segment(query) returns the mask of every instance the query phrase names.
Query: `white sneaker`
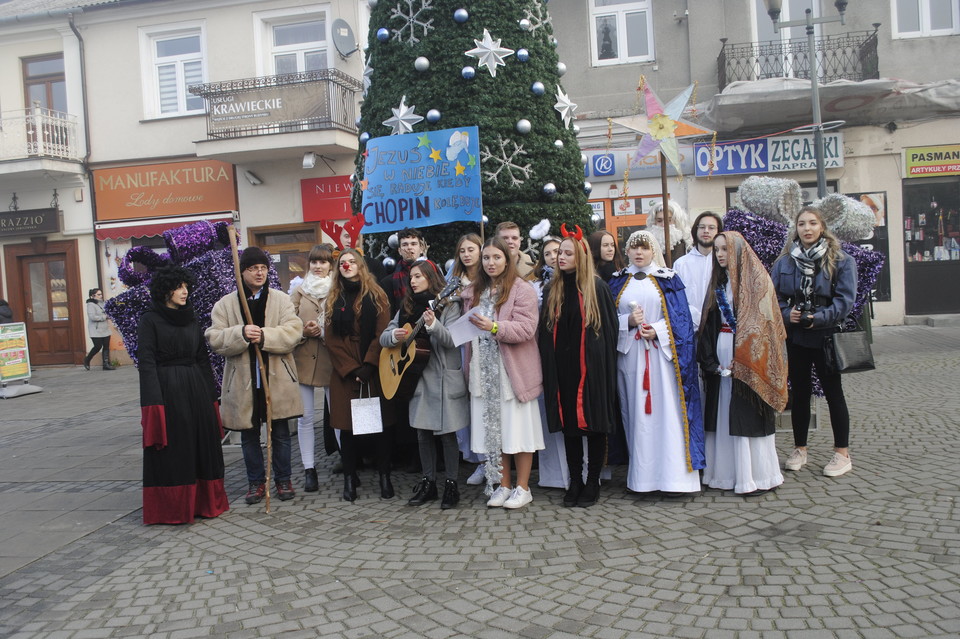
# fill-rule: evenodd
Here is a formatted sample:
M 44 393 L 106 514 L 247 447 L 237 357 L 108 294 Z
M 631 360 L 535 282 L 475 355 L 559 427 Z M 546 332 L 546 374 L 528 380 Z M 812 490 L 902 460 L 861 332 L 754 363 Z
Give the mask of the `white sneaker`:
M 845 456 L 839 453 L 835 452 L 830 462 L 824 467 L 823 472 L 824 475 L 830 477 L 834 477 L 842 475 L 848 472 L 852 469 L 852 462 L 849 456 Z
M 510 497 L 504 502 L 503 507 L 510 509 L 519 509 L 533 501 L 531 490 L 526 490 L 518 486 L 514 490 Z
M 805 449 L 795 448 L 794 450 L 787 459 L 784 465 L 786 470 L 795 471 L 799 471 L 807 462 L 807 450 Z
M 511 495 L 511 489 L 500 486 L 495 490 L 487 502 L 487 507 L 503 507 L 505 503 Z
M 485 473 L 486 463 L 482 461 L 466 481 L 467 485 L 482 485 L 486 480 Z

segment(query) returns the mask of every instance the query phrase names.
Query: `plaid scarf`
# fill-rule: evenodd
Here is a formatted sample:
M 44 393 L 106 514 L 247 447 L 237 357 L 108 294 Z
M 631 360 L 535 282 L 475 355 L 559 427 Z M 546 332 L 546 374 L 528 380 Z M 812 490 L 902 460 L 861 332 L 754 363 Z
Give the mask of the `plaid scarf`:
M 821 259 L 826 253 L 828 246 L 825 238 L 821 237 L 817 242 L 808 249 L 804 249 L 799 241 L 795 241 L 791 249 L 790 254 L 801 274 L 801 291 L 805 300 L 811 300 L 814 292 L 813 281 Z
M 416 261 L 407 262 L 406 260 L 401 260 L 392 276 L 393 286 L 393 295 L 395 304 L 401 304 L 407 292 L 409 286 L 410 270 Z

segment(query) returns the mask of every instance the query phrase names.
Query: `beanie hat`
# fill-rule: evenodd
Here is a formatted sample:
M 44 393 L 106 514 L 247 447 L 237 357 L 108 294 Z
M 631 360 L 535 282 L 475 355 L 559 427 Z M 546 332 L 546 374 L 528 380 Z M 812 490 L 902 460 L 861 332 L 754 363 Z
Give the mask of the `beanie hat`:
M 240 256 L 240 268 L 241 272 L 244 271 L 250 267 L 259 264 L 263 264 L 269 268 L 270 263 L 269 259 L 264 251 L 257 247 L 251 246 L 244 249 Z

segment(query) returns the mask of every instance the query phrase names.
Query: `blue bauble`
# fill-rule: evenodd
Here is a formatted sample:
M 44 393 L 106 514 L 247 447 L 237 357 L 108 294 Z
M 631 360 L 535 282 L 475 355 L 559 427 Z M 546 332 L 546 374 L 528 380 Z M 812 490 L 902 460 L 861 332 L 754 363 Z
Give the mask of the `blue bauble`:
M 393 271 L 396 266 L 396 260 L 392 257 L 387 256 L 382 260 L 382 264 L 384 268 L 388 273 Z
M 461 24 L 467 21 L 469 17 L 469 14 L 467 10 L 463 8 L 459 8 L 453 12 L 453 17 L 456 22 Z
M 544 95 L 545 91 L 545 85 L 541 82 L 537 81 L 531 84 L 530 90 L 536 95 L 540 96 Z
M 475 68 L 471 66 L 466 66 L 461 69 L 461 74 L 464 79 L 471 80 L 475 78 L 476 72 Z
M 592 191 L 592 186 L 591 182 L 587 181 L 584 181 L 583 186 L 583 190 L 586 195 L 590 195 Z
M 434 123 L 438 122 L 441 118 L 441 112 L 436 109 L 431 109 L 426 113 L 426 118 L 429 123 Z
M 370 138 L 370 134 L 368 132 L 364 132 L 359 135 L 359 140 L 361 144 L 366 144 L 367 142 Z
M 528 61 L 530 56 L 527 49 L 522 48 L 516 51 L 516 57 L 518 61 L 524 63 Z
M 397 233 L 392 233 L 388 238 L 388 246 L 393 249 L 397 249 L 399 246 L 399 238 Z
M 379 41 L 383 42 L 387 41 L 390 37 L 390 33 L 388 29 L 384 28 L 381 28 L 377 30 L 376 36 Z
M 543 194 L 548 197 L 552 197 L 556 195 L 557 189 L 555 184 L 549 182 L 543 185 L 542 190 Z

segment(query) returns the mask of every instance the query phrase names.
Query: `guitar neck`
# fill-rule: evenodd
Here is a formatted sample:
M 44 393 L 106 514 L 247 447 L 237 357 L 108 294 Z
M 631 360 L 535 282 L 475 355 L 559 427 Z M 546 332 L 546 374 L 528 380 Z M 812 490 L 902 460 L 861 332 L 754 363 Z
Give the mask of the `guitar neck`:
M 404 339 L 404 347 L 406 347 L 413 342 L 415 338 L 423 327 L 426 322 L 422 314 L 420 318 L 411 330 L 410 334 Z M 442 299 L 442 301 L 438 295 L 434 302 L 434 307 L 432 310 L 438 319 L 440 315 L 449 301 L 449 297 Z

